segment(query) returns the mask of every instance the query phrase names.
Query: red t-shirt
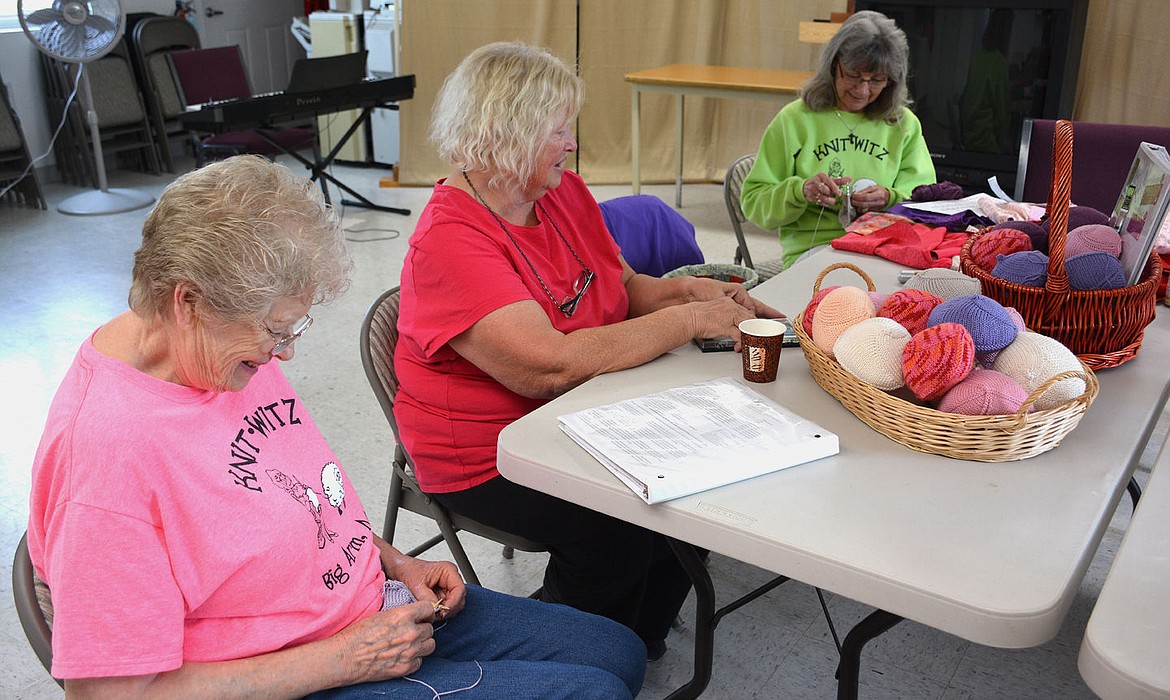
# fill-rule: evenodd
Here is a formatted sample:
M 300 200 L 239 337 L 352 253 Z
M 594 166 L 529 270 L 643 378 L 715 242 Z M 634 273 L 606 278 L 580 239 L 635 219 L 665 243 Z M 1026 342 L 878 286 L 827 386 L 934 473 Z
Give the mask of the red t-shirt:
M 545 310 L 553 326 L 563 333 L 615 323 L 627 318 L 629 302 L 624 285 L 618 247 L 606 229 L 598 206 L 579 176 L 566 171 L 560 186 L 540 198 L 537 226 L 506 225 L 515 245 L 484 206 L 467 193 L 439 182 L 413 233 L 401 276 L 400 336 L 394 359 L 400 384 L 394 411 L 403 445 L 413 458 L 421 487 L 431 493 L 462 491 L 499 475 L 495 466 L 497 437 L 502 428 L 545 402 L 515 394 L 456 353 L 447 343 L 492 311 L 523 300 L 536 300 Z M 583 269 L 569 246 L 596 275 L 571 318 L 564 315 L 548 296 L 532 270 L 532 266 L 558 301 L 570 294 Z

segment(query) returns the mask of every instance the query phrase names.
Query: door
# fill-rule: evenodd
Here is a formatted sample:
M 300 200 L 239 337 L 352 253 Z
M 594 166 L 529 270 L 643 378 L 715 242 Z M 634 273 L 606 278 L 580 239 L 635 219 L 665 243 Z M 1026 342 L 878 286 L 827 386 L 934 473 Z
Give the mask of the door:
M 306 55 L 304 50 L 295 40 L 290 30 L 292 18 L 304 14 L 304 0 L 194 0 L 192 7 L 195 12 L 194 18 L 203 47 L 239 45 L 243 54 L 253 92 L 258 94 L 285 90 L 293 61 Z

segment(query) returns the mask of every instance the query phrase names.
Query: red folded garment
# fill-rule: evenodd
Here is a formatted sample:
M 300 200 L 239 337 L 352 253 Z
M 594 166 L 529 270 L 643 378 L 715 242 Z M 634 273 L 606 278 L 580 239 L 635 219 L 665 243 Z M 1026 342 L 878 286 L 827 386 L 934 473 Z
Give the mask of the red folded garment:
M 908 221 L 900 221 L 867 234 L 849 233 L 832 241 L 831 245 L 837 249 L 879 256 L 916 269 L 935 267 L 950 268 L 953 257 L 959 255 L 969 234 L 961 232 L 948 232 L 942 227 L 932 227 Z

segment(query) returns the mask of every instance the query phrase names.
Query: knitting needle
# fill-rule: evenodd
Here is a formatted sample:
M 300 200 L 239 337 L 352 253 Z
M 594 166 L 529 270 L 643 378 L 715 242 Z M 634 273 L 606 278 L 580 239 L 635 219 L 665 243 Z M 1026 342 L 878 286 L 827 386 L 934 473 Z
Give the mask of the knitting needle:
M 440 598 L 432 604 L 434 614 L 441 616 L 450 610 L 449 608 L 443 604 L 444 599 L 445 601 L 445 596 Z

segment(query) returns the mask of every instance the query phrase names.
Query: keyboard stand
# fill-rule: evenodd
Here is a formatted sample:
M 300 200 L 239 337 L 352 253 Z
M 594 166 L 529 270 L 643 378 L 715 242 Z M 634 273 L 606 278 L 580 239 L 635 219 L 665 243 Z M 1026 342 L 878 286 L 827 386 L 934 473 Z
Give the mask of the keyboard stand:
M 301 162 L 311 171 L 311 181 L 319 181 L 326 203 L 332 203 L 327 183 L 331 182 L 344 192 L 352 196 L 356 200 L 342 199 L 341 203 L 346 206 L 354 206 L 407 216 L 411 213 L 409 209 L 399 208 L 376 204 L 346 185 L 327 171 L 340 150 L 363 123 L 368 123 L 373 107 L 364 107 L 361 116 L 353 122 L 344 134 L 323 158 L 320 154 L 318 148 L 314 146 L 314 160 L 307 159 L 298 152 L 290 151 L 268 138 L 263 129 L 256 129 L 257 133 L 269 143 Z M 392 109 L 397 109 L 397 105 L 383 105 Z

